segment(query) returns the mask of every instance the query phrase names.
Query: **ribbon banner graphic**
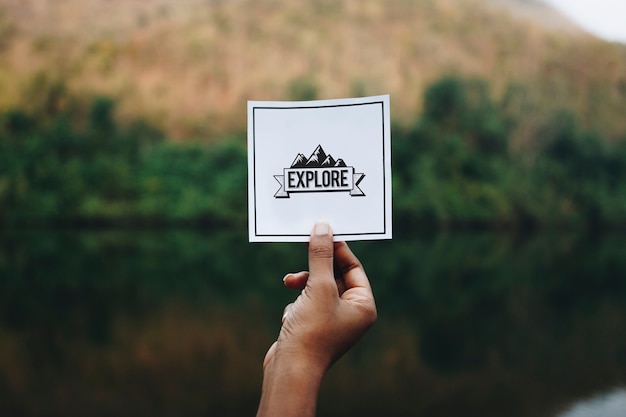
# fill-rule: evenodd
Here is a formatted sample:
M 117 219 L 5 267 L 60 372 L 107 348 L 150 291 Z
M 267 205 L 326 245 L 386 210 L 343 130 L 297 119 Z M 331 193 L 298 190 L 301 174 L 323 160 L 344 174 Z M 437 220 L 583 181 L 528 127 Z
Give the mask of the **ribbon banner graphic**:
M 280 185 L 280 189 L 275 193 L 274 198 L 290 198 L 290 193 L 333 192 L 349 192 L 350 196 L 366 196 L 359 186 L 365 175 L 364 173 L 355 173 L 354 167 L 347 166 L 342 159 L 335 160 L 332 156 L 325 153 L 319 144 L 312 155 L 307 159 L 300 153 L 290 167 L 283 170 L 283 175 L 273 175 Z

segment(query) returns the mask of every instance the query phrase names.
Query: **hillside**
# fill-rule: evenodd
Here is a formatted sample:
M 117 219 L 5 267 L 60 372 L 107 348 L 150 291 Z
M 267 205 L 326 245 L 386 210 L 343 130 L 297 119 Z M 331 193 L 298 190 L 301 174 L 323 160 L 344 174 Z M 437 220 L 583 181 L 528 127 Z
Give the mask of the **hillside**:
M 166 129 L 172 138 L 210 138 L 212 134 L 245 127 L 245 101 L 249 99 L 277 99 L 320 98 L 391 93 L 394 118 L 400 122 L 413 119 L 421 109 L 423 89 L 445 73 L 487 79 L 495 97 L 507 99 L 506 104 L 528 121 L 516 131 L 515 140 L 522 145 L 545 115 L 562 106 L 573 110 L 585 126 L 613 139 L 624 135 L 626 125 L 626 46 L 601 41 L 583 32 L 553 10 L 536 0 L 317 0 L 297 3 L 284 0 L 156 0 L 151 2 L 111 0 L 0 0 L 0 106 L 64 106 L 66 94 L 104 94 L 118 99 L 121 117 L 144 117 Z

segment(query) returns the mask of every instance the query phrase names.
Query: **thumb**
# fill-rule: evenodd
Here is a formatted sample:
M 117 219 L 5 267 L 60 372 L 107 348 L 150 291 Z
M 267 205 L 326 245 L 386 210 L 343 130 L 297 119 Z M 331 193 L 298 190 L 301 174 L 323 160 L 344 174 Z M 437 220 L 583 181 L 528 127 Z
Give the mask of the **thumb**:
M 334 247 L 332 231 L 329 224 L 324 222 L 317 222 L 314 227 L 311 235 L 308 249 L 309 267 L 309 283 L 314 284 L 320 281 L 334 283 L 333 257 Z

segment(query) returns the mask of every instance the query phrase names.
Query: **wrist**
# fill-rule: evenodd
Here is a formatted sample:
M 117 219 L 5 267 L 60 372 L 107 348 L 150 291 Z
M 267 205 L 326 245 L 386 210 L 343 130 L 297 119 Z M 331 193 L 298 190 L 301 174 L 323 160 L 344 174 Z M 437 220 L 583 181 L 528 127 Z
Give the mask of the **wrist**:
M 322 380 L 327 368 L 316 360 L 312 360 L 294 352 L 282 351 L 278 347 L 275 353 L 264 366 L 263 385 L 260 405 L 257 417 L 281 415 L 285 417 L 294 416 L 314 416 L 317 403 L 317 398 Z

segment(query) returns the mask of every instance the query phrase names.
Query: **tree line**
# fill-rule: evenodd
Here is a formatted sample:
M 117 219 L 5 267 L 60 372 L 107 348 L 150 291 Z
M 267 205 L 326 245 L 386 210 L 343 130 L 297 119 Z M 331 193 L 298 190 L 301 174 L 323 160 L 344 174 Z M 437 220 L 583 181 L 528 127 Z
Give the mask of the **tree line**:
M 517 90 L 513 87 L 498 99 L 494 99 L 485 80 L 445 77 L 428 87 L 423 98 L 423 111 L 409 123 L 395 123 L 392 128 L 394 219 L 398 232 L 432 228 L 591 228 L 626 227 L 626 131 L 624 140 L 612 140 L 581 128 L 575 114 L 566 110 L 547 115 L 535 131 L 532 142 L 520 149 L 511 143 L 514 131 L 524 124 L 524 111 L 513 110 Z M 247 169 L 245 135 L 237 133 L 203 142 L 173 143 L 166 134 L 142 120 L 121 120 L 115 116 L 115 101 L 107 97 L 74 97 L 60 85 L 42 92 L 30 108 L 5 108 L 0 115 L 0 225 L 136 226 L 199 225 L 245 227 L 247 217 L 246 190 Z

